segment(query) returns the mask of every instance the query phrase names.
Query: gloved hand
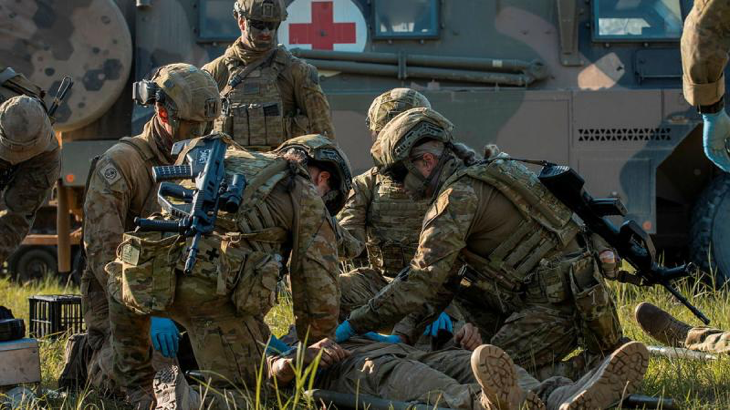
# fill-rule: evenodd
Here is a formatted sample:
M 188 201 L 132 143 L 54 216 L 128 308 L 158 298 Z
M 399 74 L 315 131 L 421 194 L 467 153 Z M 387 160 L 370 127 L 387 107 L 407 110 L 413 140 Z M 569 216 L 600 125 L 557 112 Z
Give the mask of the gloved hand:
M 151 317 L 150 336 L 154 349 L 160 352 L 164 357 L 171 358 L 176 357 L 178 349 L 178 343 L 180 336 L 178 329 L 172 320 L 165 318 Z
M 278 355 L 288 351 L 292 348 L 275 336 L 271 335 L 267 348 L 266 353 L 270 355 Z
M 439 330 L 443 330 L 453 333 L 453 324 L 450 317 L 443 311 L 439 316 L 436 321 L 426 327 L 424 334 L 426 336 L 437 337 Z
M 703 146 L 706 156 L 716 165 L 725 172 L 730 172 L 730 156 L 726 147 L 726 143 L 730 135 L 730 119 L 724 109 L 719 112 L 714 114 L 701 114 L 704 122 L 703 135 Z
M 368 332 L 362 335 L 362 336 L 366 338 L 377 342 L 386 343 L 402 343 L 403 341 L 399 336 L 395 335 L 384 335 L 374 332 Z
M 356 335 L 356 333 L 347 320 L 346 320 L 337 327 L 336 332 L 335 338 L 336 343 L 341 343 L 346 341 L 350 339 L 351 337 Z

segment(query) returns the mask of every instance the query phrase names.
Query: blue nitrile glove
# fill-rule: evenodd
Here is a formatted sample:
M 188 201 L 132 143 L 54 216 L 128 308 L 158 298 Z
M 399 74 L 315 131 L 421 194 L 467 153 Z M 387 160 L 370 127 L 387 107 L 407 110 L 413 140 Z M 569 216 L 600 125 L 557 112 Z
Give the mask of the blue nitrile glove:
M 350 339 L 351 337 L 356 335 L 356 333 L 347 320 L 346 320 L 337 327 L 336 332 L 336 336 L 335 340 L 338 344 L 346 341 Z
M 443 330 L 453 333 L 453 324 L 450 317 L 443 311 L 439 316 L 436 321 L 426 327 L 424 334 L 425 336 L 437 337 L 439 330 Z
M 366 338 L 377 342 L 388 343 L 402 343 L 402 339 L 396 335 L 384 335 L 374 332 L 368 332 L 362 335 L 362 336 Z
M 176 357 L 178 349 L 178 341 L 180 337 L 178 329 L 172 320 L 165 318 L 151 317 L 150 336 L 154 349 L 160 352 L 165 357 L 172 358 Z
M 266 353 L 269 355 L 279 355 L 290 350 L 292 348 L 272 334 L 267 347 Z
M 725 172 L 730 172 L 730 156 L 728 152 L 726 143 L 730 137 L 730 119 L 724 109 L 719 112 L 714 114 L 701 114 L 704 122 L 703 133 L 703 146 L 706 156 L 716 165 Z

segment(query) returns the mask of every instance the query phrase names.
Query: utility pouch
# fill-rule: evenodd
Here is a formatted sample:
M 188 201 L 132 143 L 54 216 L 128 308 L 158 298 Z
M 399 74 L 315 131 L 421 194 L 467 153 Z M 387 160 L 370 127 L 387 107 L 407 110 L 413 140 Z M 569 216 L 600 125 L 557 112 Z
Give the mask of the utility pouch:
M 159 232 L 135 232 L 124 234 L 123 241 L 117 250 L 117 257 L 121 262 L 121 302 L 130 308 L 144 314 L 150 314 L 157 311 L 163 311 L 174 302 L 176 282 L 176 266 L 180 261 L 181 255 L 185 247 L 185 240 L 179 236 L 166 236 Z
M 569 278 L 571 274 L 581 277 L 593 274 L 594 260 L 591 254 L 587 252 L 581 254 L 567 257 L 562 256 L 557 260 L 542 260 L 536 270 L 541 289 L 548 302 L 556 304 L 563 302 L 572 294 L 569 282 Z
M 247 316 L 256 315 L 265 315 L 272 308 L 275 303 L 276 288 L 281 267 L 279 257 L 268 253 L 241 248 L 236 239 L 223 241 L 222 246 L 223 259 L 228 266 L 226 270 L 228 273 L 225 280 L 225 288 L 232 289 L 231 298 L 239 314 Z M 219 287 L 223 285 L 219 283 Z

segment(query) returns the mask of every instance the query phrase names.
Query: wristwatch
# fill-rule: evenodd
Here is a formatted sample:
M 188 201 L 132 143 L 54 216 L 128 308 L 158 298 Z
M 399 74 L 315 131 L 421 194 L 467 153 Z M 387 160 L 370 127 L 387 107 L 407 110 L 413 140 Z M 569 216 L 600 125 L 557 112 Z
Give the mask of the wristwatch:
M 724 100 L 724 95 L 715 103 L 708 105 L 703 105 L 697 106 L 697 112 L 700 114 L 715 114 L 723 110 L 725 105 Z

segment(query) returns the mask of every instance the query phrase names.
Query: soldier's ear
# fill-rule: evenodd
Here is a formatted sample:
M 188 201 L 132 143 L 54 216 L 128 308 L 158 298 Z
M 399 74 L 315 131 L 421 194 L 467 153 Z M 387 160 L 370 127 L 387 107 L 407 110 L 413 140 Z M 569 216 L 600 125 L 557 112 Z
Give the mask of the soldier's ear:
M 237 21 L 240 31 L 243 32 L 246 30 L 246 20 L 243 16 L 239 14 L 237 18 Z
M 167 124 L 169 121 L 169 114 L 166 108 L 162 105 L 158 103 L 155 104 L 155 109 L 159 118 L 160 118 L 163 123 Z

